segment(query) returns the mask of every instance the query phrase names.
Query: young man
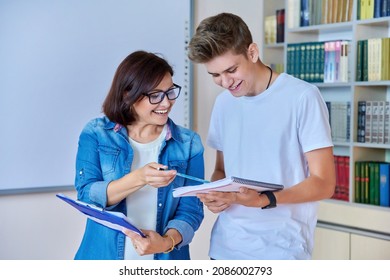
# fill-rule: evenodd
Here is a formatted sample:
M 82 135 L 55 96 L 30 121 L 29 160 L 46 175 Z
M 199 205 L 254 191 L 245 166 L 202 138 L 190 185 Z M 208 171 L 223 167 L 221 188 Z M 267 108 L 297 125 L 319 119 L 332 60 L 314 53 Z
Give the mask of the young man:
M 314 86 L 284 73 L 278 74 L 259 60 L 259 48 L 252 40 L 252 36 L 245 22 L 238 16 L 226 12 L 205 19 L 201 22 L 189 44 L 189 58 L 194 62 L 204 64 L 215 83 L 226 89 L 217 97 L 212 113 L 207 144 L 216 150 L 216 163 L 212 177 L 213 181 L 229 176 L 235 176 L 284 185 L 284 189 L 275 193 L 269 192 L 259 194 L 255 191 L 243 188 L 237 193 L 224 193 L 220 192 L 198 195 L 211 212 L 220 213 L 212 231 L 210 250 L 209 254 L 212 259 L 310 259 L 312 254 L 314 234 L 317 218 L 317 201 L 331 197 L 335 187 L 335 171 L 333 159 L 333 149 L 326 105 L 318 89 Z

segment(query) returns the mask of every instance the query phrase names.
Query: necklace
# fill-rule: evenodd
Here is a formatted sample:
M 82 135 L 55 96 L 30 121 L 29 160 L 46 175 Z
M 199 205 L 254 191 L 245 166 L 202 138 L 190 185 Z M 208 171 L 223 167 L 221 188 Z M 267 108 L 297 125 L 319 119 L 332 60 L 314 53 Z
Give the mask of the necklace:
M 267 90 L 269 87 L 272 79 L 273 71 L 271 68 L 272 67 L 266 66 L 270 71 L 270 75 L 269 80 L 267 86 L 265 90 Z

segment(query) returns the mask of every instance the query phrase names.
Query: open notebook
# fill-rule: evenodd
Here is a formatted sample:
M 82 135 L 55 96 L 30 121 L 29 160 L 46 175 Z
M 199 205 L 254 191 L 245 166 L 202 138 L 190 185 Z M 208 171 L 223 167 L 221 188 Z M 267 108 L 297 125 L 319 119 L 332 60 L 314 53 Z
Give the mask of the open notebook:
M 209 183 L 193 186 L 187 186 L 176 188 L 173 192 L 173 197 L 192 196 L 196 196 L 197 193 L 206 193 L 210 191 L 233 192 L 238 192 L 240 187 L 244 186 L 248 188 L 253 189 L 259 192 L 268 191 L 276 191 L 281 190 L 285 187 L 283 185 L 264 182 L 246 179 L 238 177 L 233 176 L 226 178 Z
M 129 229 L 135 232 L 145 238 L 145 236 L 140 229 L 133 225 L 127 216 L 120 212 L 110 211 L 104 209 L 91 204 L 89 204 L 76 200 L 74 200 L 62 194 L 57 194 L 56 196 L 69 204 L 84 214 L 89 218 L 96 222 L 113 229 L 118 231 L 122 231 L 123 227 Z

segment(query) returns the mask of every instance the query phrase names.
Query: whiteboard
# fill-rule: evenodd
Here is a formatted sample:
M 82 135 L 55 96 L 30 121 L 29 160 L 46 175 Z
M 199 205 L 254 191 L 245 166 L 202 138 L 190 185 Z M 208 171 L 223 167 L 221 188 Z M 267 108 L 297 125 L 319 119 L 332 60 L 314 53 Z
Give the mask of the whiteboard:
M 191 129 L 191 78 L 190 63 L 187 58 L 186 47 L 192 31 L 192 0 L 82 0 L 0 0 L 0 161 L 0 194 L 10 190 L 24 190 L 35 188 L 73 186 L 75 171 L 75 160 L 79 135 L 83 127 L 90 119 L 100 116 L 102 103 L 110 87 L 116 68 L 129 53 L 140 49 L 162 54 L 172 66 L 175 72 L 173 81 L 182 86 L 182 94 L 177 100 L 171 113 L 171 118 L 178 124 Z

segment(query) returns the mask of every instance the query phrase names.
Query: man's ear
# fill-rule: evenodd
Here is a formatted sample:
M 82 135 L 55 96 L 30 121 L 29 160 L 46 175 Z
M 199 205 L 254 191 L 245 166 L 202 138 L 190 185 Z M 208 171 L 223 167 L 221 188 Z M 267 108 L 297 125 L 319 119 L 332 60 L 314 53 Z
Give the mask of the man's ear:
M 258 47 L 256 43 L 251 43 L 248 48 L 248 52 L 247 54 L 249 59 L 254 63 L 256 63 L 258 61 L 259 57 L 259 51 Z

